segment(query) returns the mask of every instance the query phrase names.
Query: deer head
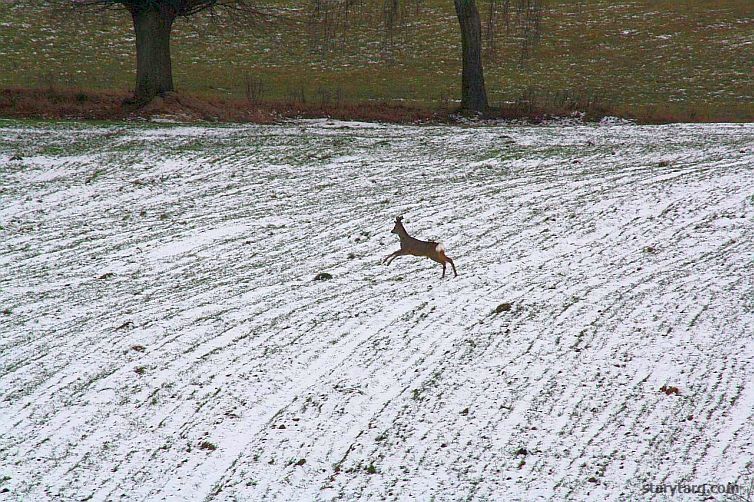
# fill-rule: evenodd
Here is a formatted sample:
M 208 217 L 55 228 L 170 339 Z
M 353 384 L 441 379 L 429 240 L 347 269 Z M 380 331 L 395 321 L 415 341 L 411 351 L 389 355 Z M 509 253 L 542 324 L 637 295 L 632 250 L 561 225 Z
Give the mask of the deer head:
M 402 221 L 403 217 L 402 216 L 398 216 L 397 218 L 396 216 L 395 224 L 392 230 L 391 229 L 391 233 L 398 234 L 399 234 L 400 229 L 404 226 L 402 226 Z

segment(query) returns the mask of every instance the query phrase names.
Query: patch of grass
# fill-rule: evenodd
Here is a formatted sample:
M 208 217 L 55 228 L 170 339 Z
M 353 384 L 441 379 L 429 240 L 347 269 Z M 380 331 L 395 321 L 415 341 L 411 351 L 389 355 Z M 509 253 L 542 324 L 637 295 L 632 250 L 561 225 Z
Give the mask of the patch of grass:
M 102 173 L 102 169 L 95 169 L 95 171 L 87 178 L 85 182 L 86 184 L 90 184 L 94 182 Z

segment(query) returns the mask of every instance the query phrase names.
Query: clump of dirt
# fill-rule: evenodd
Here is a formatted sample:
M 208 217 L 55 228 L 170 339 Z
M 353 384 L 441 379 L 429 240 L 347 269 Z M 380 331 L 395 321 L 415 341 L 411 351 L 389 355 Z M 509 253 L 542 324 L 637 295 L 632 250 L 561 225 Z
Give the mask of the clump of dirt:
M 115 329 L 115 331 L 119 331 L 123 329 L 132 328 L 134 327 L 134 323 L 131 321 L 126 321 Z
M 663 385 L 664 386 L 660 387 L 659 391 L 664 393 L 667 395 L 679 395 L 680 393 L 679 388 L 675 386 L 671 386 Z
M 499 304 L 495 309 L 495 314 L 499 314 L 503 312 L 506 312 L 511 310 L 512 306 L 510 303 L 506 302 Z
M 313 280 L 318 281 L 330 280 L 334 277 L 330 274 L 325 272 L 321 272 L 316 275 Z

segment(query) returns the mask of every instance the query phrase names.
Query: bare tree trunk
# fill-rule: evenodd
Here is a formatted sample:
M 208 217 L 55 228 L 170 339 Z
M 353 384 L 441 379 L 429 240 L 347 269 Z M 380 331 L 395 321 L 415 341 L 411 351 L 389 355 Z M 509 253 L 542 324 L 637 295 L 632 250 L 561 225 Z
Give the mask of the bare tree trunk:
M 487 110 L 488 105 L 483 73 L 482 54 L 481 20 L 475 0 L 454 0 L 456 13 L 460 24 L 462 43 L 462 73 L 461 106 L 462 110 L 483 113 Z
M 174 90 L 172 74 L 170 47 L 170 37 L 175 15 L 159 9 L 135 9 L 131 11 L 136 36 L 137 70 L 135 95 L 139 102 L 148 102 L 157 95 Z

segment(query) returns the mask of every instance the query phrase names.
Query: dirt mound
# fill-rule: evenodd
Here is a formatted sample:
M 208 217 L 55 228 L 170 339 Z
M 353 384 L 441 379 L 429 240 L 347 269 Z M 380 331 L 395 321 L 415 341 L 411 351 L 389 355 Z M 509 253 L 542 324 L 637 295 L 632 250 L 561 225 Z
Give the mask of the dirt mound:
M 254 103 L 239 99 L 196 96 L 171 92 L 156 97 L 146 104 L 139 103 L 127 92 L 44 89 L 20 89 L 0 89 L 0 117 L 89 120 L 144 120 L 179 122 L 246 122 L 268 124 L 291 118 L 326 118 L 397 123 L 424 123 L 448 118 L 422 108 L 386 103 L 321 103 L 275 102 Z
M 144 106 L 133 106 L 132 111 L 128 114 L 128 118 L 133 119 L 143 118 L 155 121 L 178 122 L 194 122 L 198 121 L 217 122 L 255 122 L 268 123 L 275 122 L 275 114 L 248 107 L 230 106 L 227 102 L 195 98 L 195 97 L 169 92 L 155 98 Z

